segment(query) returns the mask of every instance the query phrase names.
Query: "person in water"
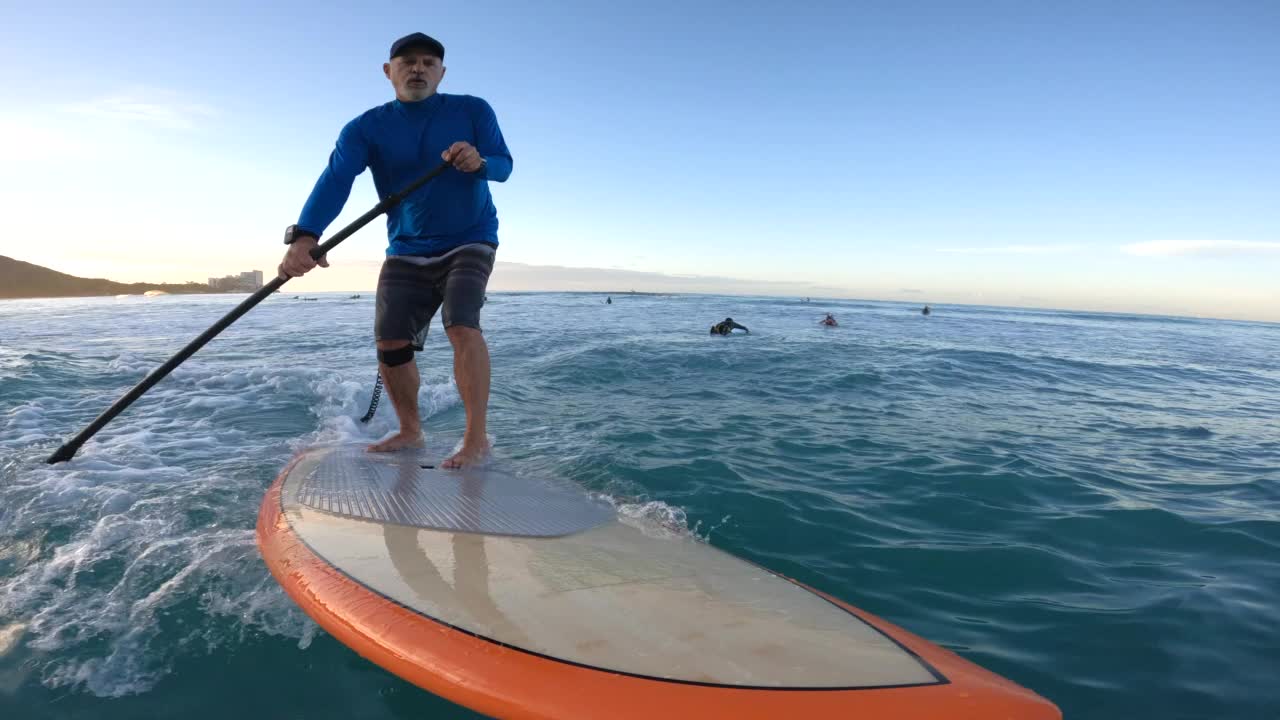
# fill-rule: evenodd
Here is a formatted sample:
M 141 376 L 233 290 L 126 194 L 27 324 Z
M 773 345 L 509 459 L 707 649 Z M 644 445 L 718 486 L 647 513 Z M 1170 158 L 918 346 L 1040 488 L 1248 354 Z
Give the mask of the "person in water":
M 607 297 L 606 302 L 606 304 L 612 304 L 612 302 L 611 297 Z
M 418 402 L 420 379 L 413 353 L 422 350 L 432 317 L 441 309 L 441 322 L 454 351 L 454 376 L 467 416 L 461 449 L 441 464 L 444 468 L 457 468 L 480 462 L 488 451 L 486 416 L 490 385 L 490 358 L 479 320 L 498 243 L 498 219 L 488 183 L 507 181 L 514 164 L 492 108 L 481 97 L 437 93 L 445 73 L 443 44 L 425 34 L 414 33 L 394 41 L 382 70 L 394 89 L 395 99 L 360 115 L 342 128 L 328 163 L 302 209 L 297 223 L 287 229 L 284 242 L 290 246 L 278 270 L 281 277 L 297 277 L 328 261 L 310 258 L 322 234 L 344 208 L 355 178 L 369 167 L 379 197 L 389 197 L 432 168 L 437 157 L 453 167 L 386 213 L 389 245 L 377 285 L 374 331 L 380 371 L 400 423 L 398 433 L 367 448 L 372 452 L 386 452 L 424 445 Z
M 927 304 L 921 311 L 923 315 L 927 316 L 931 314 L 931 310 L 929 306 Z
M 831 313 L 827 313 L 824 319 L 819 323 L 828 326 L 839 326 L 836 320 Z
M 740 329 L 749 334 L 749 329 L 744 326 L 737 323 L 731 318 L 726 318 L 725 320 L 716 324 L 711 327 L 710 334 L 715 335 L 722 335 L 726 336 L 731 334 L 734 329 Z

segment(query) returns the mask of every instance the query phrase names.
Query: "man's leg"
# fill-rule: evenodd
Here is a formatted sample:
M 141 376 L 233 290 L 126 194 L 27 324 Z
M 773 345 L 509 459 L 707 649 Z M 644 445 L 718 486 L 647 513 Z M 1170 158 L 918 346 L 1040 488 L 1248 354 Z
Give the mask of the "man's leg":
M 443 463 L 443 467 L 456 468 L 481 463 L 489 450 L 486 432 L 486 419 L 490 385 L 490 359 L 486 341 L 481 331 L 480 318 L 489 276 L 493 268 L 494 254 L 490 251 L 465 248 L 452 258 L 445 278 L 442 320 L 454 350 L 454 375 L 466 413 L 466 426 L 461 449 Z
M 418 405 L 420 379 L 418 369 L 413 357 L 413 347 L 421 347 L 425 339 L 427 325 L 441 303 L 441 298 L 435 291 L 429 275 L 417 267 L 402 261 L 389 259 L 385 261 L 378 282 L 374 331 L 379 357 L 379 370 L 389 397 L 399 420 L 400 428 L 396 434 L 368 447 L 369 452 L 385 452 L 420 446 L 424 444 Z
M 461 449 L 442 464 L 446 468 L 457 468 L 481 462 L 488 451 L 486 421 L 490 384 L 490 360 L 486 342 L 481 331 L 475 328 L 455 324 L 446 330 L 454 350 L 454 370 L 455 380 L 466 412 L 466 427 Z
M 413 447 L 422 447 L 424 443 L 417 400 L 420 384 L 420 378 L 416 362 L 410 361 L 392 365 L 380 361 L 379 368 L 388 395 L 399 420 L 400 428 L 399 433 L 367 447 L 368 452 L 386 452 Z M 405 340 L 377 341 L 378 350 L 382 352 L 408 349 L 411 343 Z

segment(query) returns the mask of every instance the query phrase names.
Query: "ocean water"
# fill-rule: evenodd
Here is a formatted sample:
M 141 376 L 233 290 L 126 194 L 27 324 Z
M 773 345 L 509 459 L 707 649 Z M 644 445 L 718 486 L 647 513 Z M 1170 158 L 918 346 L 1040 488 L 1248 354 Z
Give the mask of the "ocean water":
M 904 304 L 771 298 L 616 295 L 610 306 L 597 294 L 493 294 L 483 316 L 495 367 L 489 422 L 497 461 L 530 472 L 555 473 L 612 496 L 629 515 L 684 532 L 846 599 L 1047 696 L 1071 718 L 1280 718 L 1280 325 L 1121 315 L 942 306 L 928 319 Z M 398 680 L 337 643 L 297 610 L 269 576 L 255 549 L 253 528 L 262 492 L 296 450 L 321 441 L 376 439 L 394 428 L 386 400 L 369 426 L 360 425 L 376 373 L 371 341 L 372 295 L 320 294 L 307 303 L 285 291 L 253 310 L 99 433 L 69 465 L 45 466 L 42 459 L 237 302 L 241 295 L 0 301 L 0 718 L 45 718 L 473 718 L 477 715 Z M 449 373 L 451 354 L 438 325 L 419 361 L 429 431 L 445 441 L 460 438 L 464 415 Z M 728 315 L 751 328 L 750 336 L 709 337 L 707 327 Z M 840 328 L 816 324 L 826 310 L 837 314 Z

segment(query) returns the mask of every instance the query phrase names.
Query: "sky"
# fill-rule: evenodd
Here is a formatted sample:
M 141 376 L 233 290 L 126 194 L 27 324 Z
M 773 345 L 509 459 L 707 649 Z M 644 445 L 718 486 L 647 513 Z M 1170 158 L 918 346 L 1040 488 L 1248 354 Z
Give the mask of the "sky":
M 184 282 L 259 268 L 271 276 L 283 253 L 282 230 L 294 221 L 345 122 L 394 96 L 380 69 L 393 39 L 416 30 L 432 34 L 446 46 L 444 92 L 478 95 L 492 104 L 515 161 L 510 181 L 491 185 L 499 212 L 501 245 L 491 289 L 687 290 L 1139 312 L 1280 321 L 1280 2 L 949 2 L 646 2 L 180 3 L 0 2 L 0 254 L 77 275 L 126 281 Z M 386 245 L 385 226 L 376 220 L 329 255 L 333 267 L 290 282 L 290 291 L 372 290 Z M 365 173 L 331 233 L 377 203 L 371 180 Z

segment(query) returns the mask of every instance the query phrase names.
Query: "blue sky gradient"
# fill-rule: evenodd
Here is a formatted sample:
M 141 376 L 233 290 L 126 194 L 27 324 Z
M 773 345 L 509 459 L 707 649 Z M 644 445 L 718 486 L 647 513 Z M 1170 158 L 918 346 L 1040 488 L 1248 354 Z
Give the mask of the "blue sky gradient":
M 483 96 L 494 106 L 516 162 L 510 183 L 493 188 L 502 223 L 500 261 L 698 277 L 700 290 L 814 286 L 849 297 L 1046 306 L 1280 320 L 1280 2 L 862 3 L 645 2 L 618 9 L 604 3 L 397 2 L 358 9 L 350 3 L 113 4 L 5 5 L 0 11 L 0 215 L 10 229 L 0 241 L 0 253 L 78 274 L 125 280 L 183 280 L 276 266 L 283 227 L 294 220 L 343 123 L 393 95 L 380 70 L 392 39 L 416 29 L 432 34 L 447 46 L 445 91 Z M 300 289 L 372 289 L 386 236 L 379 221 L 338 249 L 332 268 L 295 282 Z M 366 173 L 335 229 L 377 202 Z

